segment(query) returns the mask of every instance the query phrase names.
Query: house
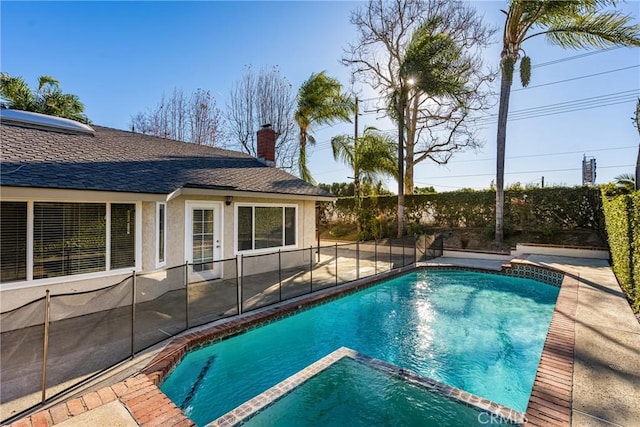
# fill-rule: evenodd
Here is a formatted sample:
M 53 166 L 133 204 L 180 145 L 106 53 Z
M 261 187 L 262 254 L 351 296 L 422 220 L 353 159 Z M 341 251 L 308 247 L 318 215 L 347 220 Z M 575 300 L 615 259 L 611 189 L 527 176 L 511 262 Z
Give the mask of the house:
M 70 120 L 13 110 L 0 110 L 1 168 L 0 177 L 0 311 L 5 312 L 44 295 L 45 288 L 56 294 L 97 289 L 117 282 L 133 272 L 154 272 L 189 262 L 194 264 L 190 274 L 205 280 L 222 278 L 225 274 L 217 260 L 231 259 L 241 254 L 246 255 L 312 246 L 315 238 L 315 202 L 334 200 L 331 195 L 273 166 L 276 134 L 269 126 L 257 132 L 258 159 L 239 152 L 181 142 L 98 126 L 90 127 Z

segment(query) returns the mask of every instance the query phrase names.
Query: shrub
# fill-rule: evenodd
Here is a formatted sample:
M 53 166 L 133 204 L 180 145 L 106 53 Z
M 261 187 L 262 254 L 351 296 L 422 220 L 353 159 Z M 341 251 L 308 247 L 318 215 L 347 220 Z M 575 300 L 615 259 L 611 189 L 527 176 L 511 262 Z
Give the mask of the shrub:
M 640 192 L 636 192 L 630 195 L 614 195 L 603 187 L 603 208 L 606 221 L 606 229 L 613 266 L 613 270 L 622 288 L 630 301 L 633 309 L 636 313 L 640 311 L 640 266 Z

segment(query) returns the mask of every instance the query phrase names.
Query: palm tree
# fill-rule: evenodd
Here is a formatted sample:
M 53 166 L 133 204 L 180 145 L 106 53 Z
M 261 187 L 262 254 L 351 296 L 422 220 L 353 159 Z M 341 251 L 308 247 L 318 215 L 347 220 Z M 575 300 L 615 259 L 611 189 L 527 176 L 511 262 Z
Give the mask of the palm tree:
M 397 173 L 396 142 L 373 126 L 369 126 L 364 129 L 363 134 L 354 141 L 353 135 L 340 135 L 332 138 L 331 143 L 334 159 L 341 161 L 354 172 L 354 190 L 357 197 L 358 192 L 357 188 L 361 178 L 369 180 L 372 182 L 378 181 L 381 175 L 393 176 Z
M 361 192 L 361 180 L 372 182 L 379 181 L 380 175 L 397 176 L 397 159 L 396 155 L 397 147 L 397 142 L 370 126 L 365 128 L 362 136 L 355 138 L 350 135 L 340 135 L 331 139 L 331 143 L 334 159 L 341 161 L 352 170 L 354 178 L 354 195 L 356 212 L 360 212 Z M 362 227 L 358 220 L 357 225 L 359 235 Z
M 299 159 L 299 169 L 301 178 L 310 183 L 314 182 L 307 165 L 306 149 L 307 143 L 314 145 L 315 140 L 311 133 L 312 128 L 317 125 L 325 125 L 334 123 L 338 121 L 345 121 L 350 122 L 350 116 L 354 109 L 354 104 L 348 97 L 341 93 L 341 85 L 337 80 L 326 75 L 324 71 L 319 73 L 313 73 L 308 80 L 303 83 L 298 92 L 297 99 L 297 109 L 294 116 L 299 128 L 299 148 L 300 152 Z
M 616 186 L 626 194 L 632 193 L 635 191 L 636 187 L 635 175 L 630 173 L 625 173 L 614 177 Z
M 59 81 L 49 76 L 40 76 L 37 90 L 33 91 L 21 77 L 13 77 L 6 73 L 0 73 L 0 94 L 3 98 L 7 108 L 29 111 L 71 119 L 85 123 L 89 123 L 89 120 L 84 113 L 84 106 L 77 95 L 62 92 L 59 85 Z
M 528 86 L 531 70 L 531 61 L 522 48 L 523 43 L 534 37 L 544 35 L 549 43 L 565 48 L 603 48 L 611 46 L 640 46 L 640 25 L 628 25 L 632 18 L 617 11 L 605 10 L 609 5 L 615 5 L 615 0 L 511 0 L 507 11 L 502 10 L 506 16 L 503 37 L 503 48 L 501 54 L 501 80 L 497 135 L 496 206 L 495 242 L 502 245 L 503 239 L 504 175 L 504 165 L 506 138 L 506 129 L 510 94 L 515 64 L 520 60 L 520 75 L 523 86 Z
M 457 100 L 460 111 L 468 108 L 467 97 L 475 91 L 466 84 L 469 70 L 479 65 L 463 53 L 463 47 L 458 45 L 452 37 L 439 31 L 438 27 L 443 17 L 435 16 L 425 21 L 415 29 L 398 68 L 397 86 L 388 97 L 390 115 L 398 121 L 398 205 L 397 209 L 398 225 L 397 238 L 404 236 L 405 220 L 404 210 L 405 200 L 405 164 L 415 165 L 414 152 L 418 114 L 422 102 L 420 96 L 424 94 L 430 97 L 450 97 Z M 439 151 L 448 152 L 447 158 L 459 147 L 456 143 L 446 144 L 433 144 L 422 156 L 440 163 L 435 155 Z M 405 145 L 409 156 L 405 159 L 404 153 Z M 411 143 L 405 144 L 408 139 Z

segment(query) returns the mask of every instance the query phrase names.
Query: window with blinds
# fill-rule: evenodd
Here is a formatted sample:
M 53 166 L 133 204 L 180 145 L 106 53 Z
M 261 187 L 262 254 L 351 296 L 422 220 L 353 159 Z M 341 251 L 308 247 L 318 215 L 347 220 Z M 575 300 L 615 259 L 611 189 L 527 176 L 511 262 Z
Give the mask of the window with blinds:
M 27 268 L 29 257 L 33 259 L 33 280 L 135 267 L 136 243 L 136 204 L 129 204 L 36 202 L 33 203 L 33 253 L 27 252 L 27 222 L 31 214 L 28 202 L 8 201 L 1 201 L 0 209 L 0 283 L 29 280 Z M 107 265 L 107 252 L 110 256 L 110 265 Z M 107 231 L 107 225 L 110 221 L 110 227 Z
M 33 268 L 33 279 L 39 279 L 102 271 L 106 270 L 106 205 L 95 203 L 64 203 L 34 202 Z
M 14 202 L 0 201 L 0 283 L 16 281 L 26 280 L 27 276 L 27 202 Z
M 110 265 L 111 269 L 132 268 L 135 266 L 135 204 L 111 204 L 111 238 L 110 257 L 111 261 Z

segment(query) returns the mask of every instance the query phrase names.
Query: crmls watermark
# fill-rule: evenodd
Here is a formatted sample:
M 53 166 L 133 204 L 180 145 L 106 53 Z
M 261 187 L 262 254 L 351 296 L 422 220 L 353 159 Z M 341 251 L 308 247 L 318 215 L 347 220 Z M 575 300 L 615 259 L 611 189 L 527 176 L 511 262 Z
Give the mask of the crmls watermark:
M 521 414 L 514 413 L 506 417 L 500 414 L 481 412 L 477 417 L 479 424 L 484 425 L 503 425 L 507 424 L 516 425 L 522 425 L 527 422 L 526 418 Z

